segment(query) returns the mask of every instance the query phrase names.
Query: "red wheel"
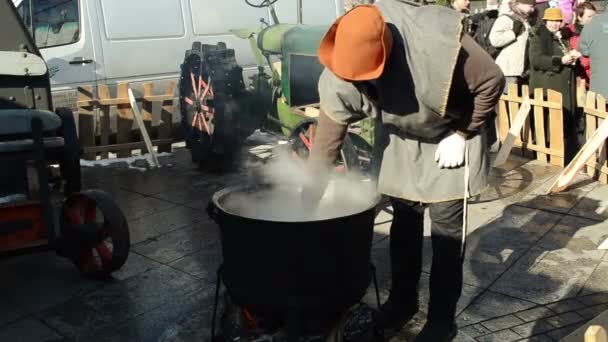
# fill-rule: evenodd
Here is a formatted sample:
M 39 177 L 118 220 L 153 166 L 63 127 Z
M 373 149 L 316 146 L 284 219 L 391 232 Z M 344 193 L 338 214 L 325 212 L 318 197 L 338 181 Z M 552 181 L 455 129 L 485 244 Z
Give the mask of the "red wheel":
M 61 231 L 64 245 L 62 249 L 65 253 L 85 276 L 96 278 L 106 278 L 123 266 L 127 259 L 130 247 L 130 237 L 127 222 L 122 212 L 107 193 L 94 190 L 73 194 L 63 204 L 61 219 Z

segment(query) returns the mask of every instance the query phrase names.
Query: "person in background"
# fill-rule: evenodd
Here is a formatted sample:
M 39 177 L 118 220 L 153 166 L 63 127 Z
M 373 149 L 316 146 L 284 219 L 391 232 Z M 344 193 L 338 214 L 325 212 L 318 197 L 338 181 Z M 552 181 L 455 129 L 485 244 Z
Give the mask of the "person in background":
M 500 15 L 496 20 L 490 31 L 489 40 L 494 47 L 502 49 L 496 58 L 496 63 L 502 71 L 508 83 L 522 84 L 526 77 L 527 67 L 526 48 L 530 27 L 529 21 L 530 16 L 534 11 L 534 0 L 515 0 L 509 3 L 509 11 Z M 503 90 L 506 94 L 507 87 Z
M 605 97 L 608 97 L 608 64 L 606 61 L 608 54 L 608 11 L 595 15 L 591 21 L 583 27 L 578 44 L 579 50 L 583 56 L 589 57 L 592 71 L 590 82 L 590 90 Z
M 563 18 L 563 23 L 564 25 L 568 25 L 572 23 L 573 21 L 573 10 L 577 3 L 577 0 L 555 0 L 559 2 L 558 3 L 557 7 L 561 10 Z
M 451 7 L 457 11 L 464 14 L 469 14 L 470 10 L 470 0 L 452 0 L 451 3 Z
M 562 93 L 563 117 L 565 148 L 565 162 L 568 163 L 576 154 L 581 145 L 580 141 L 581 133 L 584 138 L 584 125 L 582 125 L 580 116 L 576 110 L 575 94 L 575 75 L 574 71 L 577 63 L 577 59 L 581 56 L 579 52 L 570 48 L 568 39 L 563 38 L 560 30 L 563 20 L 563 16 L 559 8 L 550 8 L 545 10 L 543 18 L 544 24 L 534 28 L 531 32 L 529 57 L 530 61 L 530 75 L 529 84 L 531 93 L 538 88 L 555 90 Z M 544 127 L 550 127 L 549 123 Z M 547 141 L 550 136 L 546 135 Z M 550 130 L 546 130 L 547 135 Z
M 531 23 L 532 26 L 536 26 L 543 23 L 542 19 L 544 14 L 545 10 L 550 7 L 550 3 L 549 0 L 536 0 L 535 3 L 534 8 L 534 12 L 532 16 Z
M 569 37 L 570 47 L 580 51 L 578 44 L 581 32 L 584 26 L 591 22 L 591 20 L 597 13 L 596 7 L 590 2 L 581 2 L 575 9 L 575 22 L 567 26 L 565 32 L 565 36 Z M 576 75 L 585 81 L 586 89 L 589 89 L 589 84 L 591 77 L 591 65 L 589 57 L 581 56 L 580 62 L 577 66 Z

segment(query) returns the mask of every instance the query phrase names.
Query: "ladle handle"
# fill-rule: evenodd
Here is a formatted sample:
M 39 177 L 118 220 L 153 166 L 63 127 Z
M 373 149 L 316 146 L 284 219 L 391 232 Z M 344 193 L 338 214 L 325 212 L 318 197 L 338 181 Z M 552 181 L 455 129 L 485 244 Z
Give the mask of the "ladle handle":
M 210 200 L 206 209 L 208 215 L 215 223 L 219 224 L 219 211 L 217 207 L 214 203 L 213 200 Z

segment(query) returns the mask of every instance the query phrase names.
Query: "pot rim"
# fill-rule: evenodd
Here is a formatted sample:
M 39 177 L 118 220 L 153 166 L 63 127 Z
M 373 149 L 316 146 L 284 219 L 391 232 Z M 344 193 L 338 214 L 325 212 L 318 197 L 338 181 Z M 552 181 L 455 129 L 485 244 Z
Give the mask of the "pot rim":
M 363 209 L 348 215 L 327 218 L 307 220 L 297 221 L 291 221 L 279 220 L 265 219 L 246 216 L 241 215 L 232 211 L 228 210 L 220 204 L 220 199 L 228 194 L 245 189 L 258 187 L 271 186 L 271 184 L 258 183 L 260 184 L 241 184 L 229 186 L 215 192 L 212 197 L 211 201 L 216 208 L 223 213 L 231 215 L 236 217 L 264 222 L 281 223 L 306 223 L 323 222 L 355 216 L 376 208 L 382 200 L 382 195 L 378 194 L 371 201 L 370 205 Z

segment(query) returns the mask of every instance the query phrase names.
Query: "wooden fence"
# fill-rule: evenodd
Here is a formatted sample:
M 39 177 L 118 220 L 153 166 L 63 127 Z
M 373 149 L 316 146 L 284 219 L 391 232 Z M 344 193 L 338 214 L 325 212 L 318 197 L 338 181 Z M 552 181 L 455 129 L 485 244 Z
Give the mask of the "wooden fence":
M 564 168 L 563 110 L 561 93 L 548 89 L 545 96 L 543 89 L 534 89 L 534 98 L 530 97 L 531 110 L 519 136 L 515 140 L 514 147 L 521 148 L 522 152 L 531 151 L 536 152 L 536 159 Z M 508 93 L 502 96 L 499 102 L 498 120 L 499 140 L 504 141 L 523 100 L 530 95 L 528 87 L 524 85 L 521 89 L 521 95 L 516 84 L 508 84 Z
M 602 95 L 597 95 L 593 92 L 590 91 L 586 93 L 584 105 L 582 106 L 585 114 L 586 128 L 586 135 L 587 139 L 594 133 L 607 116 L 606 100 Z M 606 142 L 604 142 L 600 148 L 587 162 L 587 173 L 594 178 L 598 179 L 601 183 L 608 184 L 608 168 Z
M 79 139 L 84 151 L 83 159 L 94 160 L 99 152 L 102 159 L 107 158 L 109 152 L 115 152 L 118 157 L 130 157 L 133 149 L 140 149 L 145 153 L 147 149 L 137 126 L 133 126 L 133 112 L 130 105 L 128 94 L 129 83 L 119 83 L 116 88 L 116 97 L 110 96 L 110 88 L 106 85 L 98 85 L 96 97 L 92 86 L 78 87 L 78 100 L 77 104 L 78 126 Z M 175 97 L 175 81 L 169 81 L 163 94 L 154 95 L 154 86 L 151 82 L 143 84 L 143 97 L 135 99 L 141 103 L 141 112 L 146 128 L 151 136 L 152 144 L 158 147 L 158 152 L 170 152 L 171 148 L 173 127 L 172 118 Z M 153 108 L 153 103 L 160 103 L 161 107 L 158 126 L 152 128 Z M 115 129 L 112 129 L 111 120 L 111 106 L 116 106 L 117 112 Z

